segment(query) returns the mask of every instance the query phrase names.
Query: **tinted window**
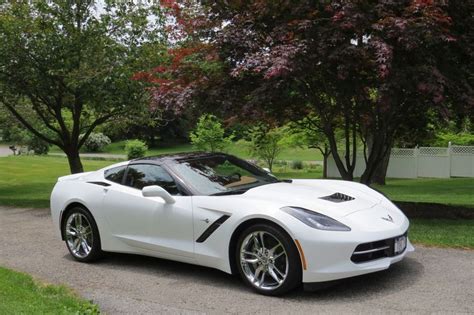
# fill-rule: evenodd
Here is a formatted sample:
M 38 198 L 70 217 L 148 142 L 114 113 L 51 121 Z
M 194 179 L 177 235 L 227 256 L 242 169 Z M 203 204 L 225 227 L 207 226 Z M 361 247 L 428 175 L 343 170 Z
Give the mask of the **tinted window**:
M 160 186 L 169 192 L 170 194 L 175 195 L 179 194 L 177 186 L 172 177 L 162 167 L 155 165 L 143 164 L 135 165 L 129 166 L 126 178 L 125 185 L 139 189 L 141 189 L 146 186 L 155 185 Z
M 200 194 L 206 195 L 242 193 L 249 189 L 262 185 L 278 182 L 278 179 L 259 168 L 243 160 L 231 156 L 223 155 L 212 156 L 193 159 L 178 160 L 172 167 L 174 171 L 180 178 L 184 178 Z
M 107 180 L 121 184 L 122 180 L 126 168 L 125 166 L 122 166 L 118 167 L 109 169 L 104 172 L 104 176 Z

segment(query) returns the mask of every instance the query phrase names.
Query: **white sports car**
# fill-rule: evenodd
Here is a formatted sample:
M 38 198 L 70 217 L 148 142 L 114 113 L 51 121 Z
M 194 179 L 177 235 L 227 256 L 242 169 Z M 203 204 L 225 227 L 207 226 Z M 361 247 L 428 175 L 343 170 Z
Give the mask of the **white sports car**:
M 383 195 L 362 184 L 335 180 L 279 180 L 264 169 L 230 155 L 219 153 L 186 153 L 174 155 L 151 157 L 119 163 L 97 171 L 60 177 L 52 192 L 51 208 L 54 225 L 73 257 L 78 261 L 87 262 L 97 259 L 103 251 L 141 254 L 216 268 L 225 272 L 239 274 L 245 282 L 261 294 L 275 295 L 284 293 L 302 284 L 307 285 L 345 278 L 387 269 L 393 263 L 400 261 L 409 252 L 414 250 L 407 238 L 409 222 L 403 213 Z

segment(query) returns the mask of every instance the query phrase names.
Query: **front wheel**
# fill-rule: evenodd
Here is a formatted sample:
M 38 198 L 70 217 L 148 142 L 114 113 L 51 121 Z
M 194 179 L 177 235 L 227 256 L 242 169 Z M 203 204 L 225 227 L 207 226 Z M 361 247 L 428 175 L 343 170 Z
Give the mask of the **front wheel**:
M 101 256 L 101 247 L 99 234 L 97 226 L 92 216 L 88 211 L 81 207 L 76 207 L 67 212 L 63 227 L 63 234 L 65 237 L 67 247 L 74 259 L 83 262 L 89 262 L 95 260 Z
M 241 235 L 238 242 L 236 257 L 239 272 L 244 281 L 258 292 L 267 295 L 281 295 L 295 288 L 301 284 L 301 263 L 298 251 L 292 239 L 281 229 L 269 224 L 256 224 L 246 229 Z

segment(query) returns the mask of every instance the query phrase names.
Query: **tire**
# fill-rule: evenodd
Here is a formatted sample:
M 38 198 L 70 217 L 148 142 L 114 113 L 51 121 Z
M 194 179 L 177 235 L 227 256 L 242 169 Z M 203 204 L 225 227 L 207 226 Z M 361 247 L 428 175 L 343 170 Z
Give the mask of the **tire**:
M 96 223 L 91 214 L 83 207 L 78 206 L 67 211 L 66 216 L 63 222 L 62 230 L 67 248 L 74 259 L 81 262 L 91 262 L 96 260 L 102 256 L 100 237 Z
M 244 282 L 260 294 L 274 296 L 281 295 L 290 291 L 301 285 L 302 279 L 302 271 L 299 253 L 293 241 L 284 230 L 271 224 L 262 223 L 253 225 L 243 231 L 237 242 L 235 257 L 236 261 L 236 265 L 240 275 Z M 262 241 L 263 236 L 263 250 L 261 245 Z

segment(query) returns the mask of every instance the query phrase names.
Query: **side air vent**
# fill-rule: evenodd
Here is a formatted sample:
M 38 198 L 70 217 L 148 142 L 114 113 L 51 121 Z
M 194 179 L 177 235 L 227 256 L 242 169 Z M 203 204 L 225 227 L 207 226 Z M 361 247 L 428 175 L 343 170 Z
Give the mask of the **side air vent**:
M 99 181 L 91 181 L 86 183 L 98 185 L 106 187 L 111 186 L 109 183 L 107 183 Z
M 356 198 L 338 192 L 328 196 L 322 197 L 319 198 L 321 199 L 337 203 L 349 201 L 353 200 Z

